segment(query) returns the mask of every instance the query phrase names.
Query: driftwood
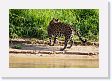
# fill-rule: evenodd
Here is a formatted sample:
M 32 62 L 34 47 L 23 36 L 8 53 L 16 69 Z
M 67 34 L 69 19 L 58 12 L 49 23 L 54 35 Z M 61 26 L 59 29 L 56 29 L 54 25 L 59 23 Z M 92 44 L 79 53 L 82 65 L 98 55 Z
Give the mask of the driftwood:
M 81 52 L 67 51 L 43 51 L 29 50 L 10 50 L 9 53 L 20 54 L 69 54 L 82 55 L 97 55 L 99 53 L 97 52 L 95 53 L 89 52 L 90 53 L 86 52 Z

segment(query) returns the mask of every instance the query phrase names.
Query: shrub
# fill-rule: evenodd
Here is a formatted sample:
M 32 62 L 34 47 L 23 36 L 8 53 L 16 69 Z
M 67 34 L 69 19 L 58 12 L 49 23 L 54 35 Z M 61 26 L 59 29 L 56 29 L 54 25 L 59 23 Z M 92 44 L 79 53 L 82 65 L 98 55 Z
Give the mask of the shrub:
M 41 39 L 45 39 L 48 38 L 47 32 L 47 28 L 49 23 L 52 18 L 60 18 L 58 19 L 65 23 L 73 25 L 76 29 L 80 31 L 81 35 L 89 40 L 93 40 L 93 37 L 95 41 L 98 41 L 99 29 L 99 10 L 97 9 L 10 9 L 9 12 L 9 34 L 10 38 L 28 37 L 29 37 Z

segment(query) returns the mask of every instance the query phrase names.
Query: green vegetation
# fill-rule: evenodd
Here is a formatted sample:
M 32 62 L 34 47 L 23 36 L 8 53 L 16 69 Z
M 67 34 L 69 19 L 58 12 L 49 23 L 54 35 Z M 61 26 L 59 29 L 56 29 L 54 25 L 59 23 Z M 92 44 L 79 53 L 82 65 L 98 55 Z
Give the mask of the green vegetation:
M 34 38 L 43 39 L 41 40 L 48 38 L 47 32 L 47 28 L 52 18 L 57 18 L 62 22 L 67 23 L 73 25 L 76 29 L 80 31 L 81 35 L 85 38 L 91 41 L 91 40 L 94 41 L 98 41 L 99 37 L 99 10 L 97 9 L 10 9 L 9 12 L 9 34 L 10 38 L 21 38 L 19 37 L 26 38 Z
M 13 47 L 13 48 L 17 49 L 21 49 L 22 47 L 23 46 L 18 44 Z

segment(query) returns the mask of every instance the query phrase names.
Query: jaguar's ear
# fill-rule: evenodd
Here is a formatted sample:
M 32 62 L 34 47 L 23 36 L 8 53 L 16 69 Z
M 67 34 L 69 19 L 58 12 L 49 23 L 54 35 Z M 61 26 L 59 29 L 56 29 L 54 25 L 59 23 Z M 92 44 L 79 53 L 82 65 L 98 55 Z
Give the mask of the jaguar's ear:
M 55 20 L 55 18 L 52 19 Z
M 58 21 L 58 19 L 55 20 Z
M 59 20 L 56 18 L 51 19 L 57 21 Z

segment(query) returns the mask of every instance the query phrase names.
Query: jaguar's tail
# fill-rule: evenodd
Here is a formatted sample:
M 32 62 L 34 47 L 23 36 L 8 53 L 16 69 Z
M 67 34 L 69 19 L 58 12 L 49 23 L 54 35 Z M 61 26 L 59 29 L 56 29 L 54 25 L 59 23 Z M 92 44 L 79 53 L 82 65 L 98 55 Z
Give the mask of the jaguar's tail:
M 79 31 L 75 31 L 77 35 L 83 44 L 84 46 L 86 44 L 87 40 L 88 39 L 83 39 L 80 34 Z

